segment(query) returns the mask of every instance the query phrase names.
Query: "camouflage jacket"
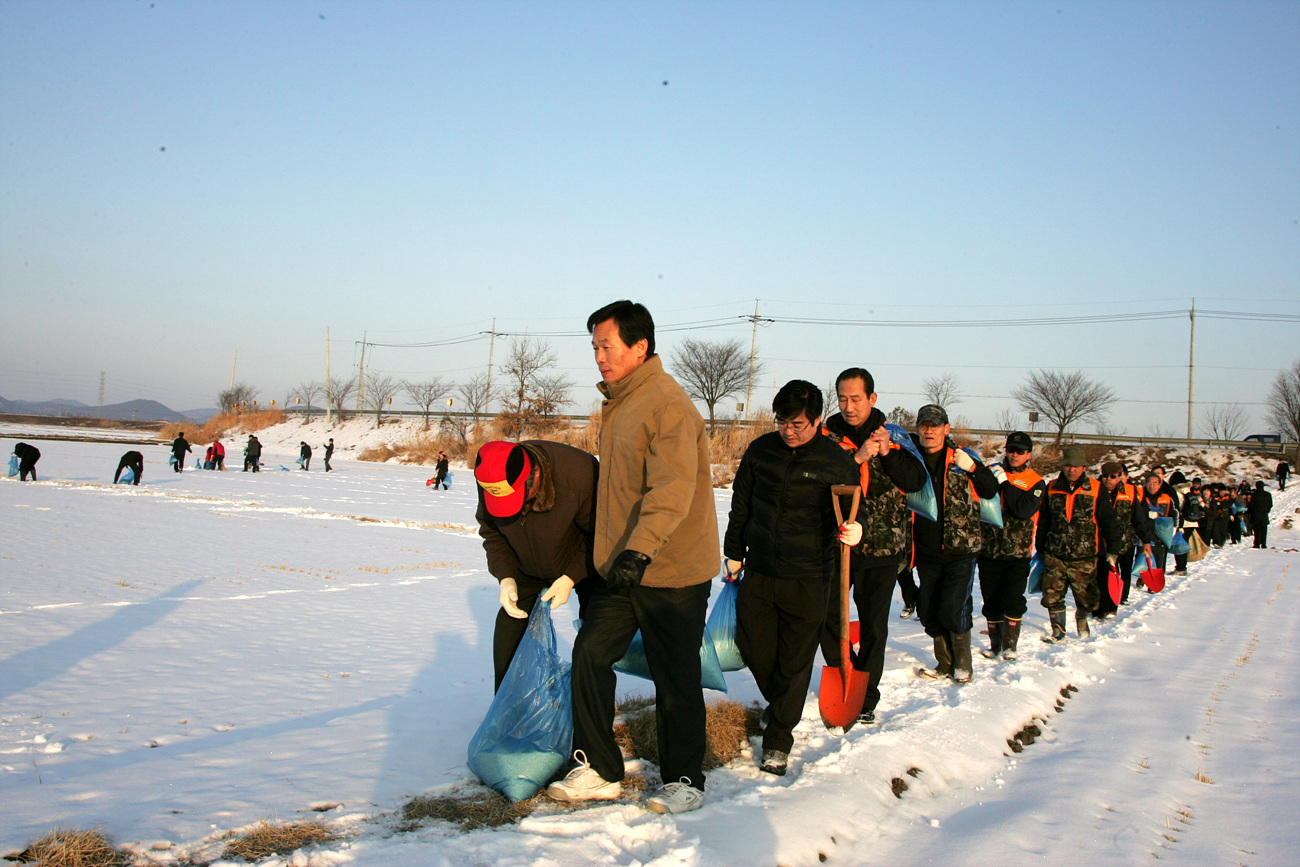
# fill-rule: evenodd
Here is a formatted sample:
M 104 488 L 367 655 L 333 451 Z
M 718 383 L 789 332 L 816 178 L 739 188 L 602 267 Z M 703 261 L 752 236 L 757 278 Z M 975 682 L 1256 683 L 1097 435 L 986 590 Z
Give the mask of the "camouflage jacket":
M 1137 487 L 1127 482 L 1120 482 L 1113 491 L 1103 491 L 1106 498 L 1110 500 L 1116 519 L 1121 531 L 1121 540 L 1120 549 L 1107 553 L 1119 553 L 1130 550 L 1138 544 L 1141 535 L 1138 529 L 1145 523 L 1140 520 L 1140 512 L 1137 506 L 1139 492 Z
M 1098 480 L 1083 476 L 1075 483 L 1070 483 L 1062 472 L 1048 487 L 1045 504 L 1040 515 L 1037 537 L 1038 548 L 1045 556 L 1050 555 L 1065 561 L 1076 561 L 1097 557 L 1102 550 L 1117 552 L 1121 546 L 1122 533 L 1109 499 L 1101 496 L 1102 486 Z M 1101 547 L 1104 538 L 1105 547 Z
M 950 442 L 939 452 L 925 457 L 939 500 L 939 519 L 941 534 L 934 528 L 934 522 L 914 514 L 914 542 L 917 554 L 924 557 L 959 557 L 979 554 L 982 546 L 982 533 L 980 519 L 980 499 L 976 485 L 988 485 L 988 497 L 997 493 L 998 485 L 990 470 L 978 461 L 974 474 L 962 471 L 954 460 L 956 446 Z M 919 438 L 914 438 L 920 448 Z M 937 540 L 941 547 L 934 545 Z
M 981 557 L 1000 560 L 1029 559 L 1033 553 L 1034 538 L 1046 483 L 1037 472 L 1026 466 L 1018 470 L 1007 470 L 1007 481 L 1001 485 L 1000 494 L 1004 524 L 1001 529 L 990 524 L 982 524 L 983 544 Z M 1028 511 L 1028 517 L 1022 517 Z

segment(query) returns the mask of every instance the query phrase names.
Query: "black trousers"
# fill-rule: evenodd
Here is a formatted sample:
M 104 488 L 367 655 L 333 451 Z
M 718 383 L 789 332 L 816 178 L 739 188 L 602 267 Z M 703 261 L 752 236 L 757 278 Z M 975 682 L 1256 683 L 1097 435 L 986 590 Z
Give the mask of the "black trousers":
M 706 782 L 702 767 L 705 748 L 705 706 L 701 676 L 700 654 L 711 582 L 680 588 L 635 587 L 629 592 L 613 593 L 602 579 L 588 579 L 597 582 L 588 605 L 588 614 L 576 639 L 573 654 L 572 686 L 575 752 L 581 750 L 593 769 L 607 781 L 621 781 L 624 776 L 624 762 L 613 733 L 617 677 L 611 666 L 625 654 L 638 628 L 642 634 L 647 660 L 655 687 L 657 728 L 661 775 L 665 782 L 685 781 L 701 791 Z
M 332 455 L 327 452 L 324 456 L 324 462 L 325 472 L 330 472 L 332 469 L 330 462 Z
M 30 461 L 26 459 L 20 459 L 19 470 L 20 481 L 27 481 L 29 474 L 33 482 L 37 480 L 35 468 L 35 461 Z
M 1030 558 L 1000 559 L 981 556 L 978 560 L 978 575 L 983 600 L 982 613 L 986 620 L 996 623 L 1008 619 L 1022 620 L 1028 608 L 1025 596 L 1030 568 Z
M 762 749 L 789 753 L 793 745 L 793 730 L 800 722 L 807 697 L 826 608 L 828 584 L 820 575 L 785 578 L 776 578 L 752 571 L 746 572 L 738 588 L 736 606 L 738 647 L 768 706 L 768 721 L 763 734 Z
M 1108 577 L 1110 568 L 1105 555 L 1098 555 L 1095 581 L 1099 594 L 1099 604 L 1095 613 L 1115 613 L 1119 607 L 1110 597 Z M 1131 589 L 1133 569 L 1136 553 L 1141 549 L 1130 547 L 1118 556 L 1117 567 L 1122 584 L 1121 604 L 1127 602 Z
M 1268 519 L 1266 517 L 1262 519 L 1252 519 L 1252 525 L 1254 532 L 1254 548 L 1267 548 Z
M 852 596 L 859 624 L 859 638 L 858 649 L 850 660 L 856 670 L 868 672 L 868 687 L 862 710 L 875 711 L 881 697 L 879 686 L 882 679 L 887 646 L 889 616 L 895 583 L 900 579 L 899 557 L 867 558 L 851 553 L 850 566 Z M 825 624 L 820 641 L 823 659 L 826 665 L 837 668 L 841 663 L 840 602 L 838 583 L 833 579 L 828 593 Z M 909 604 L 904 593 L 904 605 Z
M 973 609 L 972 596 L 975 577 L 976 555 L 947 560 L 928 560 L 918 558 L 916 568 L 920 581 L 918 593 L 917 610 L 926 634 L 934 638 L 949 633 L 960 634 L 970 632 L 973 621 Z
M 915 609 L 918 590 L 913 571 L 909 557 L 900 561 L 899 570 L 897 576 L 897 581 L 904 607 Z
M 175 461 L 173 466 L 174 472 L 179 473 L 183 471 L 185 456 L 183 453 L 179 454 L 174 453 Z
M 493 652 L 495 681 L 494 692 L 499 689 L 517 650 L 527 630 L 528 618 L 513 618 L 501 607 L 497 614 L 494 631 Z M 516 578 L 519 597 L 517 606 L 527 614 L 531 614 L 540 595 L 549 587 L 551 582 L 525 575 Z M 578 597 L 578 618 L 584 618 L 588 601 L 599 579 L 590 578 L 576 584 L 573 592 Z

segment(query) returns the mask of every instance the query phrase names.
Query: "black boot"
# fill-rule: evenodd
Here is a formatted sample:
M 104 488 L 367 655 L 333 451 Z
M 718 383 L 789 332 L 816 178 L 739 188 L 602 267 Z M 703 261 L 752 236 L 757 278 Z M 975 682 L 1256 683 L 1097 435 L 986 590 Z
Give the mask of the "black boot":
M 973 673 L 971 635 L 969 631 L 968 632 L 952 634 L 952 678 L 957 683 L 969 683 Z
M 935 679 L 949 676 L 952 671 L 952 653 L 949 635 L 946 633 L 942 635 L 933 637 L 936 666 L 932 669 L 921 668 L 920 675 L 927 678 Z
M 1076 626 L 1078 634 L 1080 638 L 1086 638 L 1090 636 L 1090 629 L 1088 623 L 1088 614 L 1081 611 L 1076 611 Z
M 1049 612 L 1049 616 L 1051 628 L 1051 634 L 1042 638 L 1043 643 L 1057 643 L 1064 640 L 1066 636 L 1066 612 L 1063 610 Z
M 1021 627 L 1021 620 L 1013 619 L 1008 618 L 1005 625 L 1005 630 L 1002 654 L 1003 660 L 1015 660 L 1018 656 L 1017 648 Z
M 1001 654 L 1004 641 L 1005 621 L 994 621 L 990 620 L 988 623 L 989 649 L 982 651 L 982 655 L 986 658 L 993 659 L 998 658 Z

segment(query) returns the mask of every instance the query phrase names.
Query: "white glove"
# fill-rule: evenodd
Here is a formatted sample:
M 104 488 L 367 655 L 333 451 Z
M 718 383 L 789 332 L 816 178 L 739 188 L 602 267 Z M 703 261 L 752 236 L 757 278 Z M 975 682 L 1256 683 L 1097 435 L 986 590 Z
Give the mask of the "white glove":
M 1111 569 L 1116 569 L 1118 562 L 1118 556 L 1115 554 L 1107 554 L 1106 559 L 1108 564 Z
M 862 525 L 856 522 L 841 525 L 839 529 L 839 533 L 837 537 L 839 542 L 850 547 L 857 545 L 861 541 L 862 535 Z
M 517 606 L 519 597 L 516 579 L 507 577 L 500 580 L 500 604 L 509 616 L 518 619 L 525 619 L 528 615 Z
M 725 559 L 725 567 L 726 574 L 729 579 L 734 581 L 743 569 L 743 562 L 739 560 Z
M 997 480 L 999 484 L 1006 483 L 1008 479 L 1007 475 L 1003 467 L 999 464 L 994 464 L 989 468 Z
M 540 596 L 540 602 L 549 602 L 552 609 L 562 606 L 567 603 L 575 582 L 568 575 L 562 575 L 552 583 L 548 589 Z
M 976 463 L 974 459 L 963 449 L 955 449 L 954 462 L 963 470 L 969 473 L 974 470 Z

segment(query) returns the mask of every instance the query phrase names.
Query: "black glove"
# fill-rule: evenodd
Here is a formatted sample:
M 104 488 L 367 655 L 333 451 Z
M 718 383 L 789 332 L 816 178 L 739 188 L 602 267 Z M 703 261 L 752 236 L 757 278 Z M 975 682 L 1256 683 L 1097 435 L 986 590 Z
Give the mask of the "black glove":
M 652 559 L 648 556 L 636 551 L 624 549 L 615 559 L 605 580 L 612 591 L 617 592 L 627 592 L 640 584 L 645 571 Z

